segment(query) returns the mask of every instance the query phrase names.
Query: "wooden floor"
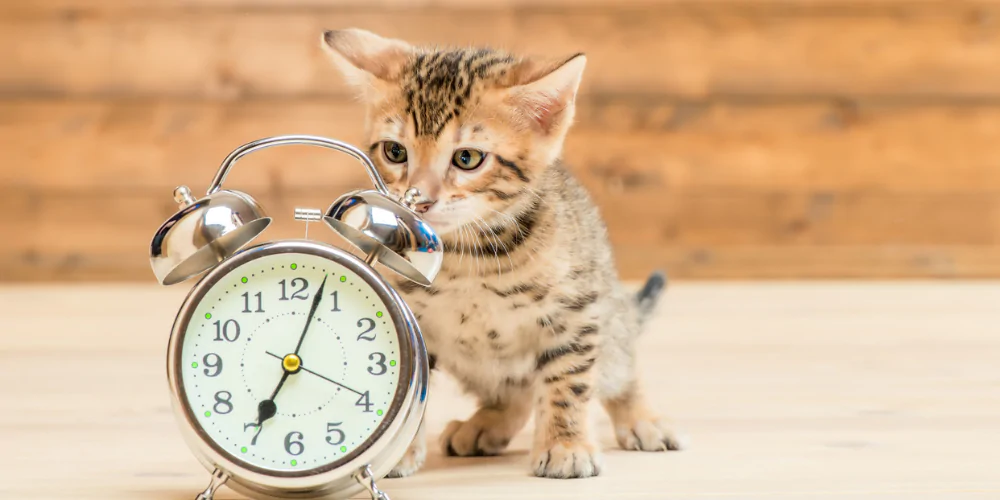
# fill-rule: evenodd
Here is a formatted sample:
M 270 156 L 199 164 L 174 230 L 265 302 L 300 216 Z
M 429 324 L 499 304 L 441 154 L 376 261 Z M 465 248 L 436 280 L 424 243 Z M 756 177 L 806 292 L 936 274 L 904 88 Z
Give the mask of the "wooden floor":
M 425 469 L 412 478 L 381 482 L 394 500 L 499 499 L 700 499 L 705 498 L 1000 499 L 1000 284 L 854 284 L 679 284 L 670 289 L 664 310 L 642 341 L 643 371 L 656 401 L 691 438 L 692 448 L 680 453 L 646 454 L 616 450 L 606 416 L 595 412 L 599 438 L 606 447 L 606 472 L 597 479 L 571 481 L 532 479 L 527 470 L 528 431 L 513 442 L 509 453 L 499 458 L 454 459 L 433 452 Z M 192 499 L 208 478 L 182 443 L 170 412 L 164 372 L 164 355 L 170 323 L 186 289 L 136 286 L 0 287 L 0 497 L 7 499 Z M 436 435 L 449 419 L 468 416 L 473 404 L 459 396 L 447 379 L 434 383 L 428 417 L 431 434 Z

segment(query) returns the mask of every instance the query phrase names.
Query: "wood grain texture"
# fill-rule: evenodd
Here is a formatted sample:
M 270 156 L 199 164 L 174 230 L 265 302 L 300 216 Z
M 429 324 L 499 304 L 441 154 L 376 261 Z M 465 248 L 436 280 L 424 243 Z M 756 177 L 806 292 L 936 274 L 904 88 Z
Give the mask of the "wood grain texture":
M 224 9 L 235 10 L 286 9 L 373 8 L 430 8 L 453 9 L 510 8 L 584 8 L 607 7 L 607 0 L 37 0 L 33 2 L 0 2 L 0 15 L 50 15 L 72 13 L 96 13 L 100 14 L 188 9 Z M 848 11 L 948 6 L 977 7 L 998 5 L 997 0 L 623 0 L 615 3 L 621 7 L 652 9 L 667 7 L 698 7 L 713 6 L 761 9 L 781 9 L 785 11 Z
M 379 482 L 394 500 L 484 499 L 585 500 L 740 498 L 746 500 L 833 498 L 859 500 L 985 500 L 1000 497 L 1000 397 L 1000 369 L 997 364 L 1000 283 L 894 284 L 862 282 L 855 284 L 678 284 L 669 288 L 663 306 L 639 341 L 640 369 L 655 407 L 673 418 L 692 443 L 688 451 L 661 454 L 618 451 L 606 415 L 594 408 L 594 435 L 605 450 L 605 466 L 600 478 L 575 481 L 538 480 L 527 475 L 530 428 L 515 437 L 508 452 L 499 457 L 448 458 L 432 447 L 426 467 L 412 478 Z M 163 367 L 168 329 L 188 287 L 166 288 L 147 286 L 0 286 L 0 381 L 0 400 L 17 402 L 15 410 L 0 412 L 0 443 L 18 452 L 0 454 L 0 499 L 169 500 L 191 498 L 207 484 L 208 475 L 184 445 L 171 414 Z M 432 443 L 450 419 L 466 418 L 475 408 L 449 378 L 439 375 L 430 389 L 426 426 Z M 225 488 L 218 499 L 240 498 Z
M 594 189 L 597 204 L 616 209 L 605 211 L 621 274 L 635 280 L 660 267 L 676 278 L 700 278 L 939 277 L 952 278 L 985 276 L 1000 277 L 1000 198 L 988 195 L 797 194 L 777 193 L 701 194 L 679 193 L 662 200 L 662 194 L 616 194 Z M 0 191 L 0 226 L 19 237 L 0 240 L 0 279 L 13 281 L 88 280 L 152 280 L 148 262 L 148 244 L 156 228 L 176 210 L 168 190 L 103 193 Z M 272 239 L 303 237 L 304 225 L 290 220 L 295 206 L 324 208 L 348 186 L 328 190 L 268 190 L 254 195 L 277 221 L 261 238 Z M 340 246 L 342 242 L 322 225 L 313 224 L 311 236 Z
M 182 8 L 125 10 L 108 14 L 80 12 L 36 16 L 0 15 L 0 95 L 95 96 L 166 96 L 232 98 L 256 96 L 345 95 L 346 91 L 318 46 L 322 30 L 355 26 L 415 42 L 441 44 L 488 44 L 557 57 L 584 51 L 590 60 L 583 92 L 601 94 L 660 94 L 698 98 L 721 95 L 788 98 L 822 96 L 857 98 L 934 100 L 949 97 L 997 100 L 1000 82 L 999 4 L 908 3 L 898 6 L 839 3 L 789 9 L 752 2 L 615 7 L 603 1 L 599 6 L 571 8 L 489 8 L 474 1 L 465 8 L 429 8 L 425 3 L 411 8 L 284 7 L 272 2 L 264 10 Z
M 833 104 L 760 105 L 709 103 L 698 105 L 622 99 L 588 99 L 580 103 L 580 120 L 567 142 L 566 161 L 592 193 L 607 221 L 623 275 L 634 280 L 659 267 L 680 278 L 955 277 L 1000 276 L 996 255 L 1000 253 L 1000 169 L 993 144 L 1000 128 L 1000 108 L 952 106 L 844 106 Z M 20 167 L 0 170 L 2 184 L 8 186 L 0 200 L 0 225 L 21 236 L 0 242 L 0 278 L 12 280 L 149 279 L 146 246 L 155 228 L 175 211 L 169 192 L 182 182 L 202 193 L 222 158 L 237 144 L 269 135 L 293 132 L 357 138 L 362 117 L 358 104 L 323 100 L 261 101 L 226 103 L 165 100 L 83 101 L 38 100 L 8 103 L 0 108 L 0 164 Z M 294 206 L 326 207 L 339 193 L 367 185 L 363 172 L 353 161 L 311 147 L 265 151 L 240 163 L 226 185 L 253 193 L 279 221 L 266 237 L 300 237 L 302 227 L 289 221 Z
M 746 191 L 866 191 L 904 193 L 1000 193 L 1000 150 L 994 146 L 1000 134 L 1000 106 L 930 105 L 846 105 L 823 102 L 779 104 L 717 102 L 679 103 L 664 98 L 593 98 L 582 99 L 576 124 L 570 133 L 564 152 L 565 161 L 590 185 L 620 192 Z M 258 100 L 228 102 L 158 99 L 65 101 L 64 100 L 0 100 L 0 184 L 13 188 L 69 190 L 148 188 L 163 190 L 184 182 L 200 189 L 209 182 L 222 159 L 238 145 L 266 136 L 293 133 L 327 135 L 360 145 L 364 116 L 360 104 L 336 99 Z M 257 153 L 238 167 L 231 179 L 245 189 L 298 188 L 324 183 L 342 186 L 364 181 L 362 172 L 351 159 L 313 148 L 285 148 Z
M 304 0 L 40 0 L 0 2 L 0 229 L 15 236 L 0 241 L 0 280 L 149 280 L 145 246 L 157 225 L 174 211 L 168 193 L 180 183 L 202 193 L 221 159 L 239 144 L 270 135 L 308 132 L 359 143 L 363 115 L 318 47 L 320 31 L 355 25 L 416 42 L 501 45 L 521 52 L 561 55 L 585 51 L 589 58 L 576 125 L 566 143 L 564 159 L 593 194 L 607 220 L 622 274 L 636 280 L 657 266 L 683 278 L 1000 277 L 1000 65 L 1000 0 L 641 0 L 568 2 L 564 0 L 379 0 L 375 2 Z M 350 161 L 310 147 L 265 151 L 241 163 L 227 185 L 252 192 L 280 219 L 268 237 L 300 236 L 302 227 L 288 221 L 295 205 L 322 207 L 345 190 L 368 185 L 360 169 Z

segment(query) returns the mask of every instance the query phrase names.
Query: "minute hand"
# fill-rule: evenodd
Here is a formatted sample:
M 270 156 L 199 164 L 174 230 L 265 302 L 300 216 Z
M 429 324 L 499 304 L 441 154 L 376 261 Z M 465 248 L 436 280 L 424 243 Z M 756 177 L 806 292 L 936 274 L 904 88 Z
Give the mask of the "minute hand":
M 301 370 L 312 374 L 318 377 L 357 394 L 363 396 L 363 393 L 325 376 L 309 369 L 303 365 L 299 365 Z M 265 353 L 277 359 L 283 359 L 277 355 L 270 352 Z
M 297 357 L 300 350 L 307 332 L 320 302 L 322 299 L 326 281 L 327 281 L 328 275 L 326 275 L 313 300 L 309 314 L 306 323 L 295 350 L 294 353 Z

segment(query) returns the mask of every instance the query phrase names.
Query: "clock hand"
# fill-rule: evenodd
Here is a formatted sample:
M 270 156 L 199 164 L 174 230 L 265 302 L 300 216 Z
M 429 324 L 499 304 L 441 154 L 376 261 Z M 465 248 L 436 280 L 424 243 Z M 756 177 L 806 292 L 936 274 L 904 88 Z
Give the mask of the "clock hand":
M 307 332 L 320 302 L 323 296 L 323 292 L 328 275 L 326 275 L 314 298 L 306 323 L 295 350 L 293 354 L 298 355 Z
M 283 360 L 282 367 L 284 372 L 278 384 L 269 398 L 262 401 L 258 404 L 258 415 L 256 425 L 257 431 L 253 440 L 254 444 L 261 431 L 263 423 L 276 415 L 277 409 L 274 400 L 283 386 L 289 375 L 296 373 L 301 369 L 300 362 L 298 354 L 315 313 L 322 298 L 323 292 L 328 275 L 324 279 L 318 291 L 315 296 L 303 331 L 295 350 L 294 355 L 287 356 L 294 359 L 295 370 L 290 370 L 288 365 L 284 362 L 286 358 L 267 353 Z
M 284 371 L 279 382 L 269 398 L 262 401 L 258 404 L 258 415 L 256 424 L 257 430 L 253 442 L 254 444 L 262 429 L 262 424 L 267 420 L 275 416 L 277 411 L 276 405 L 274 401 L 280 390 L 283 386 L 289 376 L 298 372 L 300 368 L 296 366 L 294 370 L 290 370 L 288 366 L 283 361 L 282 366 Z M 294 357 L 296 362 L 299 363 L 297 356 L 291 355 L 288 357 Z M 284 358 L 278 358 L 284 361 Z
M 341 383 L 326 377 L 305 367 L 300 364 L 300 370 L 308 372 L 316 376 L 341 387 L 355 393 L 355 394 L 362 395 L 364 394 L 360 392 Z M 265 353 L 276 358 L 281 359 L 281 357 L 277 355 L 270 352 Z

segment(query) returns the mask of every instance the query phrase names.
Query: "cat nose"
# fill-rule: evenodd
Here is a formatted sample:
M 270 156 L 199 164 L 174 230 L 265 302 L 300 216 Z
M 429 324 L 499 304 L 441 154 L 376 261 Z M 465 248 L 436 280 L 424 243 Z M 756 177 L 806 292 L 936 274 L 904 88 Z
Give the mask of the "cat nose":
M 413 208 L 415 212 L 421 213 L 425 213 L 429 211 L 432 206 L 436 203 L 436 200 L 422 200 L 414 204 Z
M 412 186 L 403 194 L 403 200 L 405 204 L 418 213 L 425 213 L 436 203 L 437 199 L 432 199 L 423 194 L 419 187 Z

